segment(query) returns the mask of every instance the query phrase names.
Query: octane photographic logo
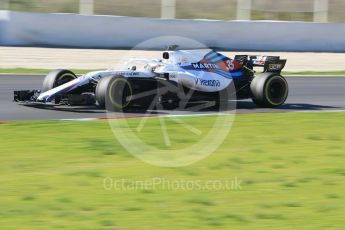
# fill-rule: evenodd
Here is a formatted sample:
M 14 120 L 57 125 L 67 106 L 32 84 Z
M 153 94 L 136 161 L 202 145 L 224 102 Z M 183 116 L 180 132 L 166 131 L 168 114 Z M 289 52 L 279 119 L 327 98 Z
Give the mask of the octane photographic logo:
M 120 102 L 112 99 L 106 105 L 108 121 L 114 135 L 120 144 L 131 154 L 147 163 L 163 167 L 180 167 L 189 165 L 205 158 L 217 150 L 229 134 L 234 120 L 236 108 L 234 88 L 229 87 L 218 94 L 214 101 L 198 102 L 190 102 L 195 91 L 172 81 L 162 79 L 157 87 L 138 90 L 146 82 L 120 81 L 116 86 L 110 86 L 108 98 L 118 94 L 124 95 Z M 160 59 L 163 52 L 150 52 L 151 57 L 144 56 L 140 50 L 150 49 L 160 47 L 164 50 L 170 44 L 177 44 L 181 49 L 202 48 L 206 50 L 206 46 L 198 42 L 184 37 L 166 36 L 151 39 L 141 43 L 121 57 L 123 62 L 127 64 L 121 68 L 141 72 L 140 63 L 144 69 L 157 67 L 143 59 Z M 136 102 L 141 101 L 142 106 L 142 98 L 149 102 L 143 108 L 137 106 Z M 135 66 L 129 66 L 127 61 L 136 57 Z M 119 106 L 119 103 L 123 106 L 114 110 L 114 105 Z M 202 74 L 208 74 L 202 71 L 198 77 L 202 79 Z M 219 84 L 215 81 L 207 84 Z M 133 102 L 132 107 L 128 106 Z

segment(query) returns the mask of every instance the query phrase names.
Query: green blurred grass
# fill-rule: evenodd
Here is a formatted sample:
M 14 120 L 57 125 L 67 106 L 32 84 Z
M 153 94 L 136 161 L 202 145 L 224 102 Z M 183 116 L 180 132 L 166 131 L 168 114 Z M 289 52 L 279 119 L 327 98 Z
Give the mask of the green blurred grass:
M 343 216 L 345 205 L 344 201 L 345 179 L 344 161 L 345 153 L 345 113 L 285 113 L 283 114 L 261 114 L 237 115 L 233 128 L 226 140 L 215 153 L 203 160 L 190 166 L 181 168 L 160 168 L 143 163 L 125 151 L 114 137 L 106 121 L 76 122 L 41 121 L 37 122 L 14 122 L 0 125 L 0 154 L 1 158 L 0 177 L 0 225 L 2 229 L 190 229 L 258 229 L 342 229 L 345 224 Z M 241 190 L 218 191 L 153 189 L 125 190 L 104 190 L 102 181 L 107 177 L 122 179 L 144 181 L 159 177 L 170 181 L 179 180 L 216 180 L 237 178 L 242 181 Z M 162 139 L 157 118 L 147 119 L 145 135 L 140 136 L 146 141 L 152 144 L 161 145 Z M 182 119 L 205 133 L 215 117 L 198 117 Z M 183 135 L 184 141 L 176 137 L 172 140 L 176 148 L 182 147 L 189 141 L 194 141 L 192 135 Z M 173 137 L 183 133 L 178 124 L 170 122 L 168 128 Z M 131 119 L 129 123 L 134 129 L 141 119 Z M 121 132 L 124 128 L 120 126 L 117 131 Z

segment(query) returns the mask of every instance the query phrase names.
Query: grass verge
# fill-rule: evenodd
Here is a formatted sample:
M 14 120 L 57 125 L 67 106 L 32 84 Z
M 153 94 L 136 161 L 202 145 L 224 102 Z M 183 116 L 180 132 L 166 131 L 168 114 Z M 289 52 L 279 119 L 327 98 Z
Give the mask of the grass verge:
M 282 114 L 260 114 L 238 115 L 231 131 L 217 151 L 207 158 L 190 166 L 181 168 L 162 168 L 149 165 L 135 158 L 127 152 L 114 137 L 106 121 L 78 122 L 16 122 L 0 125 L 1 140 L 0 145 L 1 158 L 0 177 L 1 188 L 0 193 L 0 221 L 3 229 L 187 229 L 193 228 L 204 229 L 254 229 L 258 227 L 265 229 L 303 229 L 341 229 L 345 224 L 343 216 L 344 208 L 345 172 L 344 168 L 345 146 L 345 113 L 286 113 Z M 242 188 L 234 190 L 202 189 L 194 186 L 190 189 L 142 186 L 141 182 L 149 182 L 158 177 L 170 182 L 181 181 L 201 182 L 238 179 Z M 141 137 L 146 142 L 159 146 L 162 141 L 159 119 L 148 119 Z M 186 135 L 178 123 L 166 122 L 168 131 L 173 138 L 171 149 L 177 149 L 194 140 L 192 135 Z M 205 133 L 215 117 L 199 117 L 180 119 Z M 104 180 L 107 176 L 119 181 L 125 181 L 124 187 L 119 187 L 108 190 L 104 188 Z M 130 128 L 119 125 L 117 132 L 122 132 L 137 127 L 141 119 L 130 119 Z M 138 187 L 133 186 L 133 182 L 139 182 Z
M 46 74 L 50 72 L 52 70 L 46 69 L 38 69 L 18 68 L 0 68 L 0 73 L 5 74 Z M 293 72 L 282 72 L 283 75 L 299 76 L 316 75 L 324 76 L 327 75 L 341 76 L 345 76 L 345 70 L 343 71 L 335 71 L 319 72 L 313 71 Z M 88 72 L 95 71 L 97 70 L 91 70 L 93 69 L 88 70 L 72 69 L 72 71 L 78 74 L 84 74 Z

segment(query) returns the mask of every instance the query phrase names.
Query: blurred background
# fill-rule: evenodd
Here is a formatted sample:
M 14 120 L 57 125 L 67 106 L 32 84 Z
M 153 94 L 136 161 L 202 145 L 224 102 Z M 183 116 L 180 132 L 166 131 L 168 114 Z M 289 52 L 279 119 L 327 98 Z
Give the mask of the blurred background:
M 285 0 L 281 1 L 271 0 L 177 0 L 125 0 L 58 0 L 54 1 L 48 0 L 0 0 L 0 10 L 7 10 L 37 12 L 60 13 L 80 13 L 85 14 L 108 15 L 135 16 L 141 17 L 191 19 L 206 19 L 229 20 L 241 19 L 246 20 L 276 20 L 318 22 L 345 22 L 345 1 L 341 0 Z
M 186 37 L 197 40 L 209 46 L 228 51 L 296 52 L 291 54 L 281 54 L 289 59 L 288 71 L 296 72 L 312 70 L 333 71 L 343 70 L 344 56 L 344 46 L 345 0 L 283 0 L 279 1 L 271 0 L 53 0 L 0 0 L 0 10 L 11 10 L 10 17 L 0 13 L 0 50 L 3 55 L 0 64 L 0 68 L 54 68 L 59 67 L 84 69 L 89 68 L 97 69 L 105 66 L 113 66 L 114 60 L 114 51 L 110 52 L 94 50 L 92 55 L 85 56 L 84 51 L 61 50 L 61 54 L 57 55 L 57 49 L 52 51 L 47 48 L 124 49 L 132 48 L 149 38 L 171 35 Z M 80 15 L 96 15 L 129 16 L 126 20 L 116 17 L 85 17 Z M 38 14 L 28 14 L 18 13 L 12 11 L 43 13 L 67 13 L 66 15 Z M 163 20 L 154 20 L 161 19 L 210 19 L 197 21 Z M 315 54 L 295 53 L 299 52 L 336 52 L 333 54 Z M 318 62 L 310 62 L 308 58 L 315 58 L 323 61 L 322 69 Z M 28 47 L 19 49 L 22 53 L 21 60 L 17 56 L 18 51 L 13 46 Z M 262 23 L 255 23 L 246 20 L 267 20 Z M 321 22 L 321 24 L 311 23 L 306 23 L 301 27 L 300 22 Z M 46 49 L 34 50 L 29 47 L 45 47 Z M 252 35 L 260 33 L 253 41 Z M 247 22 L 235 22 L 230 20 L 242 20 Z M 117 51 L 119 56 L 123 56 L 123 52 Z M 146 57 L 152 53 L 141 53 Z M 194 29 L 207 27 L 207 30 Z M 229 20 L 229 21 L 213 21 L 211 20 Z M 149 26 L 150 30 L 142 29 Z M 95 57 L 96 61 L 89 57 Z M 293 21 L 298 23 L 289 23 Z

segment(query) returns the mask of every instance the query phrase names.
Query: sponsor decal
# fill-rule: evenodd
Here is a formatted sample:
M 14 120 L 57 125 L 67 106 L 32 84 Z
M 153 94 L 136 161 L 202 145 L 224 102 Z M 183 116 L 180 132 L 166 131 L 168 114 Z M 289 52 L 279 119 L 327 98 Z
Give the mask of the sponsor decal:
M 121 72 L 117 73 L 118 75 L 129 76 L 139 76 L 139 72 Z
M 221 85 L 219 80 L 206 80 L 197 78 L 196 81 L 196 85 L 198 85 L 198 84 L 202 86 L 215 87 L 220 87 L 220 85 Z
M 271 70 L 276 71 L 281 69 L 282 68 L 282 64 L 269 64 L 268 69 Z
M 196 69 L 217 69 L 219 68 L 216 64 L 212 63 L 192 63 L 192 66 Z
M 265 56 L 257 56 L 257 58 L 255 59 L 253 64 L 260 65 L 264 65 L 266 61 L 267 57 Z
M 227 68 L 231 71 L 233 71 L 235 68 L 235 64 L 234 60 L 230 60 L 230 59 L 226 61 Z

